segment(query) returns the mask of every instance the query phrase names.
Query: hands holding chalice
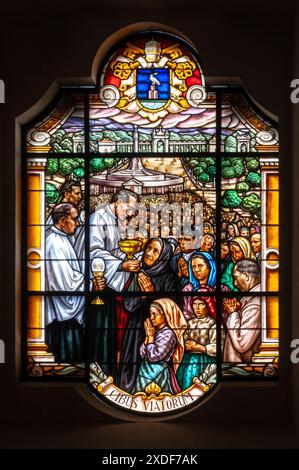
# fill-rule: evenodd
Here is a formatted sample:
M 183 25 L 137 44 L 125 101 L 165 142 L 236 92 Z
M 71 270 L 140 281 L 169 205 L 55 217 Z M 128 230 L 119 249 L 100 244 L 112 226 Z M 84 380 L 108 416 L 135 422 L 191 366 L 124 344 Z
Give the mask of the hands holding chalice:
M 123 271 L 132 272 L 134 273 L 139 271 L 140 269 L 140 260 L 136 259 L 134 259 L 134 255 L 139 251 L 140 251 L 142 246 L 142 242 L 139 240 L 127 239 L 119 242 L 119 246 L 122 252 L 123 252 L 127 255 L 127 259 L 122 263 L 121 267 Z

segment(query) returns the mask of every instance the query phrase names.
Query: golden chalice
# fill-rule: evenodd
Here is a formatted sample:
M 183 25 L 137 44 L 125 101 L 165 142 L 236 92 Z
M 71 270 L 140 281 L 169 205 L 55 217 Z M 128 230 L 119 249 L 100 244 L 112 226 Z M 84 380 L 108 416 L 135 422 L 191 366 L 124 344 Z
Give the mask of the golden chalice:
M 131 239 L 127 239 L 118 242 L 120 250 L 126 254 L 128 260 L 132 260 L 135 254 L 140 251 L 142 245 L 142 241 Z
M 95 258 L 92 260 L 91 267 L 94 277 L 94 278 L 99 280 L 104 277 L 105 267 L 105 263 L 103 259 L 101 258 Z M 103 305 L 104 301 L 98 296 L 94 299 L 93 299 L 91 303 L 95 305 Z

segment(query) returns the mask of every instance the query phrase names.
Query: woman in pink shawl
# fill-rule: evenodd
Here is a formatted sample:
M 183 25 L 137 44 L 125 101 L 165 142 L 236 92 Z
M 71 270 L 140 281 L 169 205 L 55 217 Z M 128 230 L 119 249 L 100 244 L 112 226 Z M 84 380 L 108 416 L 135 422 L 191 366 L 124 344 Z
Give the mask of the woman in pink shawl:
M 133 389 L 132 393 L 145 392 L 146 387 L 153 383 L 159 386 L 162 392 L 173 394 L 179 393 L 180 389 L 176 381 L 175 373 L 182 359 L 184 352 L 184 342 L 183 338 L 184 332 L 187 327 L 187 323 L 182 312 L 175 302 L 168 298 L 162 298 L 152 302 L 150 306 L 150 317 L 144 322 L 146 337 L 140 348 L 140 353 L 143 360 L 138 373 L 135 385 Z

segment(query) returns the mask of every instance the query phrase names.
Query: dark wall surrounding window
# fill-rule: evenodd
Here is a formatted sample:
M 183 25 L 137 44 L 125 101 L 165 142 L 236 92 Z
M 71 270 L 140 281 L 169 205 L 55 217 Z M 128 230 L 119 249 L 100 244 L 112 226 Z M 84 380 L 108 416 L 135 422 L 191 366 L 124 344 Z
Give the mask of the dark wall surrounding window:
M 0 338 L 5 341 L 6 363 L 0 365 L 0 409 L 1 421 L 8 423 L 6 427 L 0 424 L 2 445 L 19 446 L 118 446 L 155 447 L 290 446 L 295 438 L 290 427 L 297 408 L 293 397 L 299 396 L 295 389 L 298 365 L 292 366 L 289 360 L 291 339 L 299 336 L 297 314 L 291 294 L 298 284 L 298 270 L 292 268 L 296 263 L 296 244 L 291 252 L 292 232 L 296 243 L 296 230 L 292 218 L 297 205 L 292 203 L 292 168 L 297 142 L 292 150 L 292 107 L 289 97 L 289 84 L 293 77 L 292 60 L 294 52 L 293 28 L 295 15 L 290 1 L 272 10 L 270 1 L 263 5 L 256 1 L 245 6 L 234 0 L 225 7 L 219 0 L 198 10 L 197 2 L 190 2 L 184 11 L 167 0 L 159 7 L 159 2 L 148 3 L 148 8 L 142 10 L 136 1 L 124 6 L 120 0 L 110 6 L 108 1 L 99 2 L 87 0 L 82 7 L 78 1 L 65 4 L 57 1 L 46 4 L 30 1 L 18 6 L 9 3 L 1 8 L 0 32 L 1 55 L 0 76 L 6 87 L 6 104 L 0 104 L 1 209 L 2 227 L 1 233 Z M 69 77 L 73 80 L 91 76 L 91 65 L 98 47 L 112 34 L 119 29 L 140 21 L 151 22 L 158 18 L 160 22 L 186 34 L 198 49 L 206 77 L 229 77 L 240 76 L 245 87 L 257 101 L 278 116 L 280 121 L 281 235 L 280 267 L 281 279 L 281 344 L 280 383 L 266 385 L 224 384 L 219 392 L 193 414 L 166 424 L 130 424 L 129 434 L 127 426 L 102 413 L 85 401 L 72 384 L 24 384 L 20 382 L 20 329 L 21 321 L 19 299 L 20 256 L 18 252 L 20 245 L 20 155 L 15 150 L 20 143 L 19 135 L 15 128 L 15 118 L 22 114 L 41 99 L 42 101 L 28 119 L 45 106 L 47 99 L 45 93 L 57 77 Z M 76 426 L 60 425 L 57 432 L 57 422 L 76 423 Z M 298 112 L 294 112 L 294 123 L 299 121 Z M 156 433 L 156 426 L 163 427 L 163 432 Z M 30 431 L 24 431 L 24 426 L 30 426 Z

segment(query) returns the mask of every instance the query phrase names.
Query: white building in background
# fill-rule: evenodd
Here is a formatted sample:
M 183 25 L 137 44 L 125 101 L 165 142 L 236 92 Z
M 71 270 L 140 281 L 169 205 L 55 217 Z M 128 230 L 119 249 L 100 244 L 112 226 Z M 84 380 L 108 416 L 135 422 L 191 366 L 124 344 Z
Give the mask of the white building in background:
M 250 152 L 250 135 L 245 133 L 241 135 L 239 135 L 236 137 L 237 141 L 237 151 L 240 152 Z
M 134 130 L 132 134 L 132 141 L 113 141 L 112 139 L 106 138 L 97 141 L 98 153 L 148 153 L 146 152 L 160 153 L 205 152 L 216 152 L 216 136 L 214 135 L 208 140 L 189 140 L 183 141 L 170 139 L 170 131 L 161 127 L 155 128 L 150 135 L 148 140 L 141 140 L 139 131 L 137 126 L 134 126 Z M 250 135 L 246 133 L 236 136 L 237 146 L 237 152 L 250 152 Z M 73 153 L 84 152 L 84 137 L 80 136 L 73 136 Z M 221 151 L 225 151 L 225 141 L 221 140 Z
M 85 150 L 85 146 L 84 137 L 82 136 L 73 136 L 72 141 L 73 139 L 73 152 L 76 153 L 84 152 Z
M 101 153 L 109 153 L 116 152 L 116 142 L 110 139 L 106 138 L 98 142 L 98 151 Z
M 90 180 L 91 186 L 91 194 L 95 195 L 103 193 L 114 193 L 123 188 L 132 190 L 138 194 L 164 194 L 169 191 L 174 192 L 179 192 L 184 190 L 184 178 L 179 176 L 146 169 L 143 165 L 139 157 L 133 157 L 126 168 L 124 165 L 120 168 L 107 172 L 92 176 Z

